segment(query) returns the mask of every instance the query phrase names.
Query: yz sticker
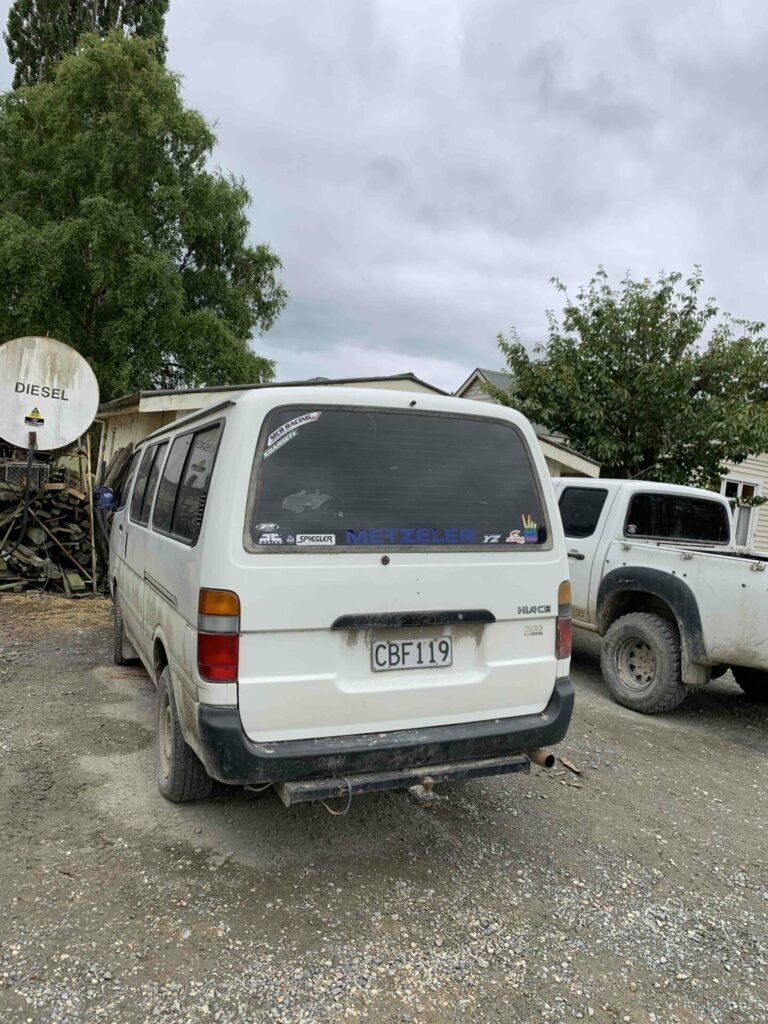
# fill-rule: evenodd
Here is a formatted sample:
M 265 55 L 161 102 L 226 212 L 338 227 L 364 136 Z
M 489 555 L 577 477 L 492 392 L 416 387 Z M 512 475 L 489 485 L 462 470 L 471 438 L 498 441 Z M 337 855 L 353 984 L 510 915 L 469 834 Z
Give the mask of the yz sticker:
M 521 516 L 523 527 L 523 537 L 525 543 L 537 543 L 539 538 L 538 527 L 536 523 L 529 514 Z
M 322 413 L 318 411 L 303 414 L 283 424 L 270 434 L 267 439 L 267 447 L 271 446 L 282 437 L 288 433 L 308 423 L 313 422 L 319 419 Z
M 485 535 L 483 542 L 485 544 L 495 544 L 500 542 L 501 538 L 501 534 L 493 534 L 489 535 Z
M 261 535 L 258 541 L 258 545 L 281 545 L 283 542 L 281 535 L 273 532 L 269 532 Z

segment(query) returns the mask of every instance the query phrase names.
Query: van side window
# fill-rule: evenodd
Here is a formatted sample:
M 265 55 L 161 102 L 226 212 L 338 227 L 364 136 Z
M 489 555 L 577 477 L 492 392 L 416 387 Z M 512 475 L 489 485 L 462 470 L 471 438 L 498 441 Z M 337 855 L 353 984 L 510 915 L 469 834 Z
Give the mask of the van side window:
M 152 522 L 153 529 L 165 533 L 169 532 L 180 479 L 184 469 L 189 449 L 193 439 L 192 433 L 175 438 L 166 462 L 156 498 Z
M 164 455 L 167 448 L 167 442 L 148 448 L 145 452 L 140 467 L 131 502 L 130 516 L 131 520 L 142 525 L 147 525 Z
M 221 431 L 221 423 L 214 427 L 194 434 L 187 455 L 177 491 L 171 519 L 170 533 L 175 537 L 191 544 L 195 544 L 200 529 L 212 471 Z
M 661 493 L 641 492 L 632 496 L 624 529 L 625 536 L 690 541 L 721 544 L 730 541 L 730 523 L 726 507 L 719 502 L 673 493 Z
M 140 452 L 134 452 L 131 458 L 128 468 L 124 475 L 116 497 L 116 510 L 120 510 L 124 508 L 127 503 L 128 497 L 138 461 L 140 456 Z
M 603 489 L 580 487 L 566 487 L 560 498 L 559 505 L 565 536 L 573 538 L 582 539 L 592 536 L 597 526 L 608 494 L 607 490 Z

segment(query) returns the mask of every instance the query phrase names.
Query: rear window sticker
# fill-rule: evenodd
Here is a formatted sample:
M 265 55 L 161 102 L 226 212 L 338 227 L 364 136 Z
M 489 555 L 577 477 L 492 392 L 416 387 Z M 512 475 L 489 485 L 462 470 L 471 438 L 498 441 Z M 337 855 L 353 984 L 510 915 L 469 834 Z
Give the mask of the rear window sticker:
M 635 534 L 639 531 L 635 524 L 628 524 L 625 531 L 629 534 Z
M 521 516 L 523 527 L 523 535 L 525 543 L 538 543 L 539 535 L 537 523 L 533 520 L 532 516 L 529 514 Z
M 468 528 L 382 528 L 345 530 L 345 543 L 367 545 L 394 545 L 473 544 L 477 543 L 476 529 Z
M 296 546 L 327 546 L 336 544 L 336 538 L 335 534 L 329 533 L 317 533 L 313 534 L 307 533 L 297 533 L 295 537 L 295 542 Z
M 488 535 L 484 535 L 483 544 L 495 544 L 500 542 L 501 538 L 501 534 L 492 534 Z
M 295 537 L 291 534 L 289 534 L 286 539 L 286 544 L 290 545 L 294 545 L 295 543 Z
M 330 497 L 330 495 L 320 493 L 319 489 L 309 493 L 305 490 L 290 495 L 283 500 L 282 507 L 288 511 L 300 514 L 308 510 L 318 510 Z
M 526 542 L 524 538 L 521 534 L 519 530 L 512 530 L 505 540 L 505 543 L 525 544 Z
M 263 531 L 275 531 L 279 529 L 279 524 L 275 523 L 260 523 L 256 525 L 255 530 L 260 532 Z
M 283 424 L 271 433 L 267 439 L 267 447 L 271 446 L 279 439 L 289 432 L 293 431 L 297 428 L 319 419 L 322 413 L 318 411 L 303 414 L 290 420 Z
M 271 456 L 271 455 L 297 436 L 297 431 L 293 431 L 284 435 L 280 440 L 265 450 L 263 457 L 265 459 Z
M 279 533 L 269 532 L 261 535 L 258 539 L 258 545 L 281 545 L 283 542 L 281 535 Z

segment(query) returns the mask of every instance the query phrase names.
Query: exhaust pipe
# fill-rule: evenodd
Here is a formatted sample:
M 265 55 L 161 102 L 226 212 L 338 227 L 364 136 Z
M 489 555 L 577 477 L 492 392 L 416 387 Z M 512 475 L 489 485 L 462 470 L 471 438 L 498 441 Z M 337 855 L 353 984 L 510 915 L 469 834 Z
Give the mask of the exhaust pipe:
M 526 755 L 532 763 L 547 769 L 551 769 L 555 764 L 555 756 L 551 751 L 544 748 L 535 748 L 525 751 Z

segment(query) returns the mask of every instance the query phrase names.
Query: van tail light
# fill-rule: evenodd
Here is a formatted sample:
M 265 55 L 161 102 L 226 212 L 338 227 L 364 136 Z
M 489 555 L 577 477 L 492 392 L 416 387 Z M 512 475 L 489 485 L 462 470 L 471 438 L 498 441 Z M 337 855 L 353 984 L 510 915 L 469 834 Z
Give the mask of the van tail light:
M 570 581 L 563 581 L 560 585 L 558 591 L 558 612 L 556 622 L 556 638 L 555 653 L 558 660 L 570 658 L 572 649 L 571 589 Z
M 197 631 L 197 665 L 198 673 L 202 679 L 211 682 L 237 682 L 238 675 L 240 619 L 240 600 L 234 592 L 201 588 L 199 596 Z

